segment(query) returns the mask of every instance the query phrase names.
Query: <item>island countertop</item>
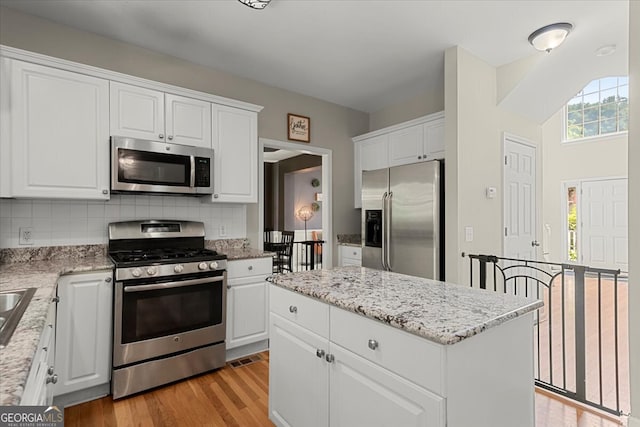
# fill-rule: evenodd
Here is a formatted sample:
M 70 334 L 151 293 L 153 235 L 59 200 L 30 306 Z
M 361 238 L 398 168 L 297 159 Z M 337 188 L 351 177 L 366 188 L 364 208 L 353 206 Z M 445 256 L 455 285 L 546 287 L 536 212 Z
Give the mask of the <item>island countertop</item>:
M 377 320 L 394 327 L 444 345 L 454 344 L 540 307 L 544 304 L 539 300 L 454 284 L 362 267 L 347 266 L 328 270 L 313 270 L 295 273 L 272 275 L 268 280 L 275 285 L 319 300 L 343 309 Z

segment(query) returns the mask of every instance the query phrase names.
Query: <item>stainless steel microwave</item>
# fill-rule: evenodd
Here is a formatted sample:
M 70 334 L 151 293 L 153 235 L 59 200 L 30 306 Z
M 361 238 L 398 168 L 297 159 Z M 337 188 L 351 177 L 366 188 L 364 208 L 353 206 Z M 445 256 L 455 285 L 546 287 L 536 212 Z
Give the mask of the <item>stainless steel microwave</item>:
M 111 140 L 111 191 L 115 193 L 121 192 L 152 193 L 165 193 L 195 195 L 213 194 L 213 162 L 214 150 L 206 148 L 113 136 Z

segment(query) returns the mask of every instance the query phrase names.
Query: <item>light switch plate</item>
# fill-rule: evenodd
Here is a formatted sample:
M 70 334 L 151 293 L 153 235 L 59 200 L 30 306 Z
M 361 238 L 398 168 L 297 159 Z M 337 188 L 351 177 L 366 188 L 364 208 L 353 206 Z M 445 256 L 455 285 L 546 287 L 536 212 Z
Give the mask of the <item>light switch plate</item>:
M 226 226 L 227 225 L 220 225 L 219 228 L 219 237 L 225 237 L 227 235 Z

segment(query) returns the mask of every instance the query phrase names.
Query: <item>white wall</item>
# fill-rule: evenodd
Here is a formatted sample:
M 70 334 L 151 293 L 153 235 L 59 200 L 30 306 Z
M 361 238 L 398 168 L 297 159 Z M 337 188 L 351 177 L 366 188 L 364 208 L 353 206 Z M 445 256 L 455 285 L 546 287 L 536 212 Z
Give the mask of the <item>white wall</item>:
M 551 228 L 551 234 L 548 243 L 549 256 L 548 260 L 552 262 L 563 262 L 567 261 L 564 245 L 566 237 L 563 231 L 563 225 L 566 220 L 564 213 L 566 202 L 566 197 L 563 192 L 563 185 L 565 181 L 606 177 L 622 177 L 627 175 L 627 134 L 609 136 L 581 142 L 562 143 L 563 131 L 563 118 L 564 112 L 562 109 L 542 125 L 543 142 L 542 149 L 542 173 L 543 177 L 542 200 L 542 224 L 548 224 Z
M 629 315 L 630 357 L 631 381 L 631 400 L 632 416 L 629 420 L 629 427 L 640 427 L 640 285 L 640 223 L 640 161 L 640 19 L 640 1 L 629 1 L 629 46 L 630 110 L 629 139 L 630 143 L 628 152 L 629 176 L 629 284 Z
M 541 139 L 541 127 L 515 114 L 505 111 L 497 106 L 497 69 L 459 47 L 452 47 L 445 52 L 445 155 L 446 160 L 445 177 L 445 214 L 447 242 L 445 257 L 447 281 L 468 283 L 469 259 L 460 257 L 462 253 L 502 255 L 503 200 L 502 196 L 503 154 L 503 132 L 527 139 L 539 146 Z M 497 187 L 498 198 L 490 199 L 485 198 L 485 191 L 488 186 Z M 473 227 L 475 237 L 471 243 L 464 240 L 465 227 Z
M 444 110 L 444 97 L 443 88 L 438 88 L 434 90 L 423 92 L 413 97 L 388 106 L 375 112 L 370 113 L 369 118 L 369 131 L 373 131 L 436 112 Z
M 233 238 L 242 238 L 246 236 L 246 209 L 245 205 L 202 203 L 199 198 L 189 197 L 130 195 L 112 195 L 109 201 L 25 200 L 0 199 L 0 248 L 17 247 L 26 247 L 18 243 L 19 227 L 32 227 L 33 246 L 45 246 L 107 243 L 107 225 L 112 222 L 140 219 L 175 219 L 201 221 L 205 223 L 206 239 Z M 221 224 L 225 226 L 227 235 L 221 236 L 219 232 Z

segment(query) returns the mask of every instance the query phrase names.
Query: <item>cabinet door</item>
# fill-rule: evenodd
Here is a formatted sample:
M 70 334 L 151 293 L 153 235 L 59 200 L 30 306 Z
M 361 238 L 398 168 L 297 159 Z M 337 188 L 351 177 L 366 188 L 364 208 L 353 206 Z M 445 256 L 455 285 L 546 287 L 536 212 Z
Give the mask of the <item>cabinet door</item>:
M 56 345 L 57 357 L 56 371 L 58 375 L 58 381 L 55 388 L 55 396 L 84 389 L 109 382 L 111 369 L 112 294 L 111 271 L 95 273 L 62 276 L 58 283 L 57 341 Z
M 424 149 L 424 131 L 422 125 L 418 125 L 392 132 L 389 136 L 389 166 L 395 166 L 419 162 L 427 155 Z
M 239 279 L 229 280 L 229 288 L 227 294 L 227 324 L 226 347 L 228 349 L 260 341 L 269 338 L 268 330 L 267 287 L 266 276 L 255 276 Z
M 108 81 L 84 75 L 19 61 L 12 61 L 11 74 L 11 115 L 12 187 L 12 196 L 16 197 L 84 199 L 109 199 L 109 108 Z
M 211 103 L 195 99 L 169 94 L 165 94 L 165 121 L 166 137 L 167 141 L 179 144 L 209 148 L 211 148 Z
M 445 427 L 445 399 L 432 393 L 349 351 L 331 342 L 330 352 L 334 357 L 334 361 L 330 366 L 330 426 L 335 427 L 366 426 L 370 427 L 403 426 L 416 426 Z
M 424 125 L 425 140 L 426 156 L 427 160 L 444 159 L 445 151 L 444 119 L 441 119 Z
M 52 404 L 53 400 L 52 388 L 56 377 L 54 372 L 55 354 L 56 304 L 52 301 L 48 307 L 45 325 L 31 362 L 31 367 L 25 384 L 23 393 L 21 398 L 20 405 L 35 405 L 39 406 Z
M 110 82 L 110 125 L 111 135 L 160 141 L 165 141 L 164 104 L 164 93 L 152 90 L 115 82 Z
M 257 133 L 257 113 L 235 108 L 212 104 L 212 126 L 213 132 L 212 145 L 214 149 L 214 190 L 213 201 L 218 202 L 249 203 L 257 203 L 257 150 L 258 146 Z
M 355 173 L 354 180 L 354 205 L 357 209 L 361 207 L 361 193 L 362 171 L 369 170 L 383 169 L 389 166 L 388 150 L 389 144 L 389 139 L 388 135 L 383 135 L 356 142 L 354 146 L 354 169 Z
M 323 357 L 318 357 L 318 351 L 326 352 L 328 348 L 328 341 L 309 331 L 272 313 L 270 319 L 270 328 L 271 332 L 270 343 L 269 388 L 269 417 L 277 426 L 287 426 L 328 427 L 329 411 L 328 401 L 329 373 L 328 364 Z M 357 423 L 351 425 L 364 425 Z

